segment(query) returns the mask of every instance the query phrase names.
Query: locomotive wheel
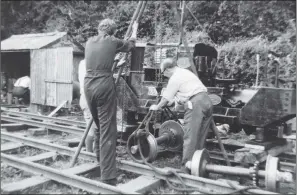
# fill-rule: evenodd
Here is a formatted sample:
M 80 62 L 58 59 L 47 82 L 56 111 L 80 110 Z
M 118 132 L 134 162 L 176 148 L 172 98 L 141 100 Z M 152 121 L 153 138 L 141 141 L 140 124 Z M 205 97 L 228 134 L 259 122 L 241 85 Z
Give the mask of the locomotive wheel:
M 159 130 L 158 136 L 160 137 L 162 135 L 166 133 L 170 135 L 170 142 L 166 144 L 166 148 L 170 151 L 179 151 L 181 150 L 183 146 L 183 142 L 184 130 L 182 126 L 177 122 L 172 120 L 168 120 L 162 124 Z
M 280 167 L 279 158 L 268 155 L 267 158 L 266 162 L 265 177 L 265 185 L 267 190 L 275 192 L 279 192 L 279 183 L 277 175 L 277 171 L 278 171 Z
M 191 175 L 197 176 L 200 177 L 207 177 L 208 175 L 208 173 L 206 171 L 206 166 L 210 161 L 210 157 L 208 151 L 205 149 L 201 149 L 203 150 L 197 150 L 194 154 L 192 158 L 191 165 Z
M 151 133 L 148 135 L 149 136 L 137 138 L 140 139 L 140 144 L 142 153 L 147 162 L 151 162 L 151 161 L 155 160 L 156 157 L 158 153 L 158 146 L 155 138 Z M 133 146 L 137 146 L 137 148 L 136 152 L 130 152 L 136 162 L 142 163 L 143 162 L 138 146 L 137 140 L 135 137 L 131 137 L 130 142 L 129 141 L 127 150 L 131 151 L 131 147 Z

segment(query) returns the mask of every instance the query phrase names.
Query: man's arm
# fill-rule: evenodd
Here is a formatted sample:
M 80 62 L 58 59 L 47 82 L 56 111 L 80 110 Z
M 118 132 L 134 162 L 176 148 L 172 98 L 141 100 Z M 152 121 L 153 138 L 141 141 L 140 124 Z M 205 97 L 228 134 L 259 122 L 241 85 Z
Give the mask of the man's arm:
M 135 45 L 136 39 L 134 38 L 130 38 L 130 39 L 126 41 L 124 40 L 117 39 L 117 48 L 116 52 L 118 53 L 119 52 L 129 52 L 133 47 L 134 49 Z

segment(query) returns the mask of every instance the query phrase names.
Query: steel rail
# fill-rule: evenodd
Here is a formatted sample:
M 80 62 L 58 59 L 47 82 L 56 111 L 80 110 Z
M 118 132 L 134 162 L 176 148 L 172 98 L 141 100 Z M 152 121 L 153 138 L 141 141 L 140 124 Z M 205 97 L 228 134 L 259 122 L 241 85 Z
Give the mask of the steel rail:
M 8 116 L 15 117 L 13 116 L 23 117 L 28 119 L 44 121 L 47 121 L 55 123 L 63 124 L 67 125 L 76 126 L 84 128 L 86 127 L 86 123 L 84 121 L 80 121 L 70 120 L 53 117 L 51 117 L 40 115 L 35 114 L 27 112 L 19 112 L 7 110 L 0 110 L 2 111 L 1 115 L 3 116 L 7 115 Z
M 234 189 L 226 183 L 204 178 L 194 176 L 185 174 L 180 174 L 184 181 L 187 186 L 197 188 L 198 191 L 205 193 L 228 193 L 234 191 Z M 40 141 L 33 139 L 11 134 L 12 133 L 1 132 L 1 139 L 17 142 L 21 142 L 27 145 L 38 148 L 51 151 L 57 151 L 61 154 L 71 156 L 73 156 L 75 152 L 75 149 L 70 148 Z M 118 166 L 121 170 L 123 170 L 139 174 L 144 175 L 155 177 L 159 179 L 166 179 L 165 176 L 155 173 L 149 166 L 137 163 L 122 160 L 117 162 Z M 96 157 L 95 154 L 86 152 L 81 152 L 79 156 L 81 158 L 92 160 L 96 161 Z M 264 190 L 256 189 L 250 189 L 248 192 L 258 194 L 273 194 L 273 192 L 269 192 Z M 169 181 L 179 184 L 181 184 L 179 179 L 175 178 L 169 178 Z M 245 187 L 239 185 L 236 187 Z
M 67 174 L 62 171 L 36 163 L 30 162 L 13 156 L 2 153 L 1 154 L 1 161 L 2 161 L 12 166 L 25 171 L 37 174 L 41 174 L 46 177 L 52 180 L 54 180 L 64 184 L 76 187 L 87 191 L 98 194 L 99 192 L 109 194 L 140 194 L 133 191 L 123 190 L 122 190 L 117 187 L 112 186 L 107 184 L 82 177 L 72 174 Z
M 7 116 L 1 115 L 1 120 L 7 121 L 11 122 L 22 123 L 29 125 L 36 126 L 44 128 L 46 128 L 58 131 L 65 132 L 78 135 L 80 136 L 83 135 L 84 129 L 80 128 L 78 128 L 67 126 L 59 125 L 46 122 L 42 122 L 38 121 L 30 120 L 22 118 L 16 117 Z
M 76 148 L 71 148 L 64 146 L 54 144 L 40 140 L 35 139 L 22 136 L 18 135 L 15 135 L 11 133 L 3 132 L 1 130 L 1 139 L 19 143 L 23 143 L 25 145 L 38 148 L 43 150 L 52 151 L 56 152 L 60 154 L 69 156 L 73 156 L 76 150 L 74 149 Z M 82 151 L 79 156 L 79 157 L 84 159 L 87 160 L 96 161 L 96 154 L 83 151 Z

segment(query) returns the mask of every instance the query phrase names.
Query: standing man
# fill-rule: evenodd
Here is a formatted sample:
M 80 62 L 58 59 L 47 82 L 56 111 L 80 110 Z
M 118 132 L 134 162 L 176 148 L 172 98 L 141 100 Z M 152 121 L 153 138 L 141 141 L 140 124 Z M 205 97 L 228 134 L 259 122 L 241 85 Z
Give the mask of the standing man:
M 30 94 L 31 80 L 29 76 L 24 76 L 20 78 L 14 83 L 13 91 L 12 89 L 12 95 L 18 98 L 23 98 L 23 100 L 25 104 L 29 104 L 30 102 Z
M 181 171 L 189 173 L 185 165 L 187 161 L 191 160 L 192 157 L 195 151 L 204 148 L 205 141 L 208 131 L 212 119 L 213 107 L 211 100 L 207 94 L 207 89 L 199 79 L 196 75 L 189 70 L 178 67 L 175 62 L 171 58 L 167 58 L 162 62 L 161 67 L 161 71 L 169 80 L 166 89 L 163 93 L 161 101 L 156 105 L 152 105 L 149 110 L 159 110 L 170 102 L 174 99 L 180 104 L 185 105 L 184 124 L 184 136 L 183 151 L 182 166 Z
M 86 64 L 85 59 L 84 59 L 80 61 L 78 71 L 78 77 L 80 85 L 80 99 L 79 104 L 83 112 L 83 114 L 86 124 L 90 121 L 92 116 L 87 103 L 84 91 L 84 79 L 86 72 Z M 97 127 L 95 123 L 93 122 L 91 126 L 87 136 L 85 140 L 86 150 L 88 152 L 93 152 L 94 136 L 94 132 L 96 132 Z
M 112 68 L 115 57 L 118 52 L 128 52 L 135 47 L 136 34 L 137 30 L 137 23 L 134 23 L 133 27 L 133 31 L 130 41 L 125 41 L 114 37 L 116 29 L 116 25 L 114 21 L 110 19 L 103 19 L 98 26 L 98 36 L 92 37 L 87 41 L 85 51 L 86 67 L 87 71 L 84 82 L 85 83 L 84 88 L 87 101 L 89 107 L 94 120 L 99 130 L 95 134 L 95 139 L 100 139 L 99 144 L 95 144 L 95 151 L 97 156 L 97 160 L 100 161 L 101 177 L 102 182 L 112 185 L 116 185 L 117 181 L 116 176 L 116 150 L 117 128 L 116 113 L 117 109 L 116 88 L 113 77 Z

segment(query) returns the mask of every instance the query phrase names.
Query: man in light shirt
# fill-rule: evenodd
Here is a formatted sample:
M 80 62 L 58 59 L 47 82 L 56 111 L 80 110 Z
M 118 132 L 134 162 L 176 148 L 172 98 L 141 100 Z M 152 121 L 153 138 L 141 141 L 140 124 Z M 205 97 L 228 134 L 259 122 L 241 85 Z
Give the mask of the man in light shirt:
M 79 103 L 81 108 L 83 112 L 83 114 L 86 124 L 90 121 L 92 116 L 87 103 L 84 92 L 84 79 L 86 72 L 86 66 L 85 59 L 84 59 L 80 61 L 78 71 L 78 77 L 80 85 L 80 99 Z M 91 126 L 87 136 L 85 140 L 86 150 L 86 151 L 90 152 L 93 152 L 94 138 L 94 132 L 96 131 L 97 127 L 95 123 L 93 122 Z M 95 140 L 98 141 L 100 140 Z
M 167 58 L 162 62 L 161 67 L 161 71 L 165 76 L 169 78 L 168 84 L 166 88 L 163 93 L 161 101 L 156 105 L 152 105 L 149 110 L 159 110 L 170 102 L 173 102 L 174 98 L 179 104 L 185 105 L 184 124 L 184 136 L 183 151 L 182 166 L 181 170 L 184 172 L 189 173 L 185 165 L 187 161 L 191 160 L 194 153 L 197 150 L 203 149 L 209 127 L 211 123 L 213 110 L 213 106 L 211 100 L 207 94 L 207 89 L 195 74 L 189 70 L 182 68 L 178 67 L 172 58 Z
M 22 98 L 25 104 L 29 104 L 30 102 L 30 94 L 31 80 L 29 76 L 24 76 L 20 78 L 14 83 L 14 87 L 12 91 L 12 95 L 18 98 Z

